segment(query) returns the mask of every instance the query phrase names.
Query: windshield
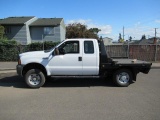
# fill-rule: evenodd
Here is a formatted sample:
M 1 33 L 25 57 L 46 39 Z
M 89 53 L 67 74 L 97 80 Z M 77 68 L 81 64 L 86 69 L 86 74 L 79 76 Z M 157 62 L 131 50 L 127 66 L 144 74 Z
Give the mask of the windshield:
M 45 53 L 48 52 L 52 51 L 54 49 L 64 41 L 63 39 L 63 41 L 59 43 L 59 44 L 48 50 L 44 50 Z
M 47 52 L 49 52 L 56 48 L 56 46 L 48 50 L 44 50 L 45 54 Z

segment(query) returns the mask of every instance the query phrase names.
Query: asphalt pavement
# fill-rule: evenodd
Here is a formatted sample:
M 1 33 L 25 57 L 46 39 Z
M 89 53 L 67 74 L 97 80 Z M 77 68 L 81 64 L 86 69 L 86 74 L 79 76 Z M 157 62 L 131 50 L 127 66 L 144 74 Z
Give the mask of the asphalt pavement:
M 112 83 L 110 79 L 100 80 L 102 79 L 62 79 L 46 81 L 45 85 L 38 89 L 31 89 L 27 87 L 22 77 L 20 77 L 14 73 L 0 74 L 0 120 L 160 120 L 160 114 L 159 116 L 160 108 L 160 86 L 159 88 L 160 83 L 159 76 L 160 72 L 159 69 L 152 69 L 148 74 L 144 74 L 140 73 L 137 77 L 137 81 L 128 87 L 117 87 Z
M 64 79 L 47 81 L 44 86 L 39 89 L 28 89 L 22 77 L 18 76 L 16 73 L 16 68 L 17 62 L 0 62 L 0 107 L 0 113 L 1 119 L 6 120 L 32 120 L 30 119 L 39 120 L 54 120 L 52 119 L 59 120 L 98 120 L 96 119 L 105 120 L 110 120 L 117 119 L 122 120 L 126 119 L 131 120 L 160 120 L 159 112 L 160 110 L 160 95 L 159 93 L 160 89 L 159 85 L 160 83 L 159 78 L 160 70 L 160 63 L 152 63 L 152 68 L 148 75 L 142 73 L 138 74 L 136 82 L 132 84 L 128 87 L 118 87 L 114 86 L 110 80 L 84 79 Z

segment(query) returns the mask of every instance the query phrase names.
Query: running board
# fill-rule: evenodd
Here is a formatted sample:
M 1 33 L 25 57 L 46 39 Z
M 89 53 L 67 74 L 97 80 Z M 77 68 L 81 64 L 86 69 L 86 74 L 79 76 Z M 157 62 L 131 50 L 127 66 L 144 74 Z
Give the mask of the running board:
M 50 76 L 53 78 L 100 78 L 100 76 Z

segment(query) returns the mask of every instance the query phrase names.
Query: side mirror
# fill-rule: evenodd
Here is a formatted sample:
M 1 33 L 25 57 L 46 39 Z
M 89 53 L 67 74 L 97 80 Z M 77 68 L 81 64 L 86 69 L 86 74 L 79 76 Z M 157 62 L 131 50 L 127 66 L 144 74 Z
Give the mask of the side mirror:
M 58 48 L 55 48 L 54 53 L 53 51 L 53 55 L 59 55 L 59 51 Z

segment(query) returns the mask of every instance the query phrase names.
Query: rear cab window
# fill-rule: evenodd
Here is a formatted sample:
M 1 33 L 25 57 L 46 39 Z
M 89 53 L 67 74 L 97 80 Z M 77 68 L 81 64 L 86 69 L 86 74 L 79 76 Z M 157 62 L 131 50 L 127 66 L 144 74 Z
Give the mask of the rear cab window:
M 94 54 L 94 48 L 93 41 L 84 41 L 84 53 L 87 54 Z

